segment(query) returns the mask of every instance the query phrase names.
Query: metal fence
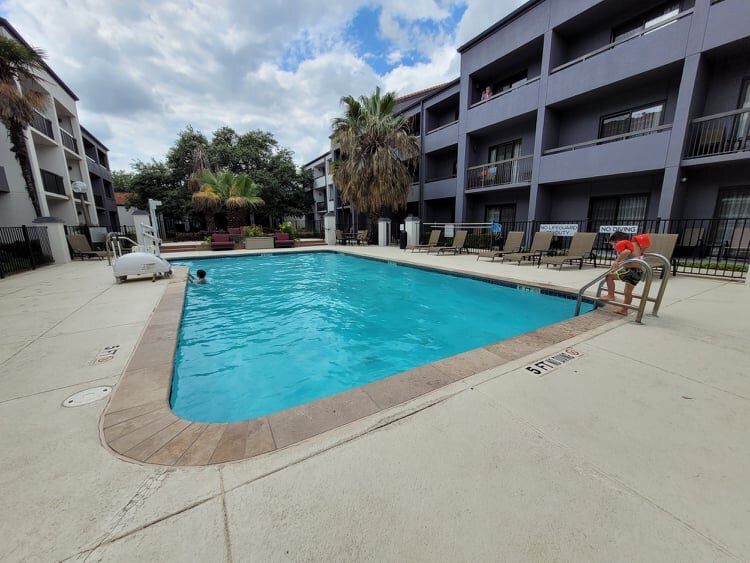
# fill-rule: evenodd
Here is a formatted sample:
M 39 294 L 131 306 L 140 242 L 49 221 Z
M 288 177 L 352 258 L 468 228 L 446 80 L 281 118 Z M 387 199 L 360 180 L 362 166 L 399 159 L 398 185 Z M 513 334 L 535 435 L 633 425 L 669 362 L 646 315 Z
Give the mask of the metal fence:
M 594 266 L 606 265 L 615 257 L 608 241 L 609 233 L 600 232 L 602 227 L 616 224 L 633 228 L 639 233 L 671 233 L 679 235 L 671 259 L 674 274 L 682 273 L 744 279 L 747 275 L 750 258 L 750 218 L 734 218 L 730 219 L 699 219 L 619 221 L 570 220 L 566 221 L 519 221 L 502 223 L 500 233 L 493 233 L 493 225 L 489 223 L 422 223 L 420 241 L 423 245 L 429 238 L 431 230 L 436 228 L 442 231 L 440 245 L 450 242 L 456 230 L 468 230 L 465 246 L 470 253 L 503 247 L 505 234 L 512 231 L 522 231 L 524 235 L 524 247 L 528 248 L 531 244 L 535 233 L 540 231 L 543 225 L 570 225 L 575 232 L 598 232 L 592 252 L 587 261 Z M 568 250 L 572 236 L 554 236 L 550 253 L 563 254 Z
M 46 227 L 36 226 L 21 226 L 19 227 L 0 227 L 0 278 L 4 278 L 6 275 L 35 269 L 39 266 L 50 264 L 54 262 Z

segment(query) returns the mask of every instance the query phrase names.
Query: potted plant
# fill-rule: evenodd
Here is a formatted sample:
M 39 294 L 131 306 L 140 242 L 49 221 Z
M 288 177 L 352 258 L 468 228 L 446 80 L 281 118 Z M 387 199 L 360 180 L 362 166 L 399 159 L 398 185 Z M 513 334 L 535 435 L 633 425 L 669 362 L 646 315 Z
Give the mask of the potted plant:
M 260 226 L 256 225 L 243 228 L 243 232 L 245 247 L 247 249 L 273 249 L 274 247 L 273 237 L 265 234 Z

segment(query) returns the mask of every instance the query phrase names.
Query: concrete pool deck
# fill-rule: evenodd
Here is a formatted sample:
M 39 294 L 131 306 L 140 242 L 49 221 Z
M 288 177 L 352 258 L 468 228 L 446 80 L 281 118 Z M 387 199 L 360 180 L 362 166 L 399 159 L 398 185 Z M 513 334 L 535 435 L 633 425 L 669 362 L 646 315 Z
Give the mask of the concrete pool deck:
M 671 280 L 659 318 L 645 317 L 643 326 L 616 319 L 600 328 L 484 371 L 286 448 L 245 461 L 195 468 L 162 468 L 127 462 L 112 455 L 100 442 L 99 428 L 106 400 L 75 408 L 61 407 L 67 397 L 88 387 L 117 384 L 168 285 L 166 280 L 115 285 L 107 262 L 89 261 L 50 267 L 0 280 L 0 316 L 6 329 L 0 348 L 0 396 L 2 508 L 0 560 L 17 561 L 203 561 L 502 560 L 525 561 L 573 560 L 714 561 L 750 560 L 750 486 L 745 475 L 750 463 L 750 389 L 747 318 L 750 287 L 741 283 L 679 276 Z M 349 248 L 342 251 L 576 289 L 604 270 L 558 270 L 475 261 L 475 256 L 434 256 L 376 247 Z M 571 346 L 584 355 L 538 378 L 522 367 Z M 112 360 L 97 362 L 97 353 L 112 345 L 120 346 Z

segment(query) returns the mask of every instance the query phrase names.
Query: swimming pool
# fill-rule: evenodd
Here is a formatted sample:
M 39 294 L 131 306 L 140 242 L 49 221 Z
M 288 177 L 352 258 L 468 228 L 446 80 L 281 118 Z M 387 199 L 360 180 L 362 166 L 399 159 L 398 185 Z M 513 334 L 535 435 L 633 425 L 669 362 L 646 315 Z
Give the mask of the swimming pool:
M 449 275 L 402 265 L 329 252 L 302 253 L 176 261 L 172 264 L 207 270 L 209 284 L 188 287 L 175 360 L 170 403 L 176 415 L 197 422 L 231 422 L 259 417 L 351 389 L 410 369 L 548 325 L 573 316 L 575 301 L 526 287 L 510 287 L 471 278 Z

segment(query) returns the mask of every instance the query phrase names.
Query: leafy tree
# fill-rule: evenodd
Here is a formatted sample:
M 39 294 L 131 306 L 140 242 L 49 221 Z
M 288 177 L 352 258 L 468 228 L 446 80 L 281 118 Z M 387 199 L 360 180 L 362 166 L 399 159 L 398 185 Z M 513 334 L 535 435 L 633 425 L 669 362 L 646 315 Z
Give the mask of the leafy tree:
M 247 210 L 262 206 L 265 202 L 258 196 L 259 188 L 247 174 L 236 174 L 228 170 L 223 170 L 215 175 L 206 169 L 198 178 L 201 185 L 201 190 L 193 195 L 193 200 L 205 213 L 216 212 L 222 204 L 227 210 L 227 221 L 229 227 L 239 227 L 244 224 Z
M 133 173 L 122 170 L 116 170 L 112 172 L 112 174 L 114 191 L 127 193 L 132 191 L 132 183 Z
M 354 210 L 377 217 L 386 207 L 396 211 L 406 207 L 412 179 L 409 167 L 410 161 L 419 156 L 419 139 L 409 133 L 409 122 L 403 115 L 393 115 L 396 97 L 394 92 L 389 92 L 382 96 L 378 87 L 371 96 L 360 96 L 358 100 L 350 96 L 343 97 L 340 102 L 345 106 L 344 115 L 333 120 L 333 142 L 339 145 L 342 158 L 334 168 L 333 177 L 341 192 L 342 199 L 351 204 Z
M 130 187 L 129 205 L 142 209 L 148 209 L 148 199 L 161 200 L 162 206 L 158 209 L 164 216 L 179 220 L 185 218 L 192 210 L 190 195 L 182 186 L 174 181 L 171 171 L 165 163 L 153 160 L 149 162 L 135 161 L 132 165 L 134 171 L 132 175 Z
M 179 132 L 177 139 L 173 147 L 168 151 L 165 163 L 170 172 L 173 182 L 184 189 L 189 192 L 188 181 L 194 169 L 193 159 L 195 150 L 197 146 L 208 147 L 208 142 L 205 136 L 188 125 L 184 130 Z
M 19 164 L 25 185 L 36 215 L 41 217 L 42 213 L 25 138 L 24 131 L 31 123 L 34 117 L 34 111 L 43 109 L 47 103 L 45 94 L 33 88 L 34 80 L 41 80 L 38 74 L 43 68 L 44 52 L 39 49 L 27 47 L 10 38 L 0 35 L 0 120 L 7 129 L 12 152 Z

